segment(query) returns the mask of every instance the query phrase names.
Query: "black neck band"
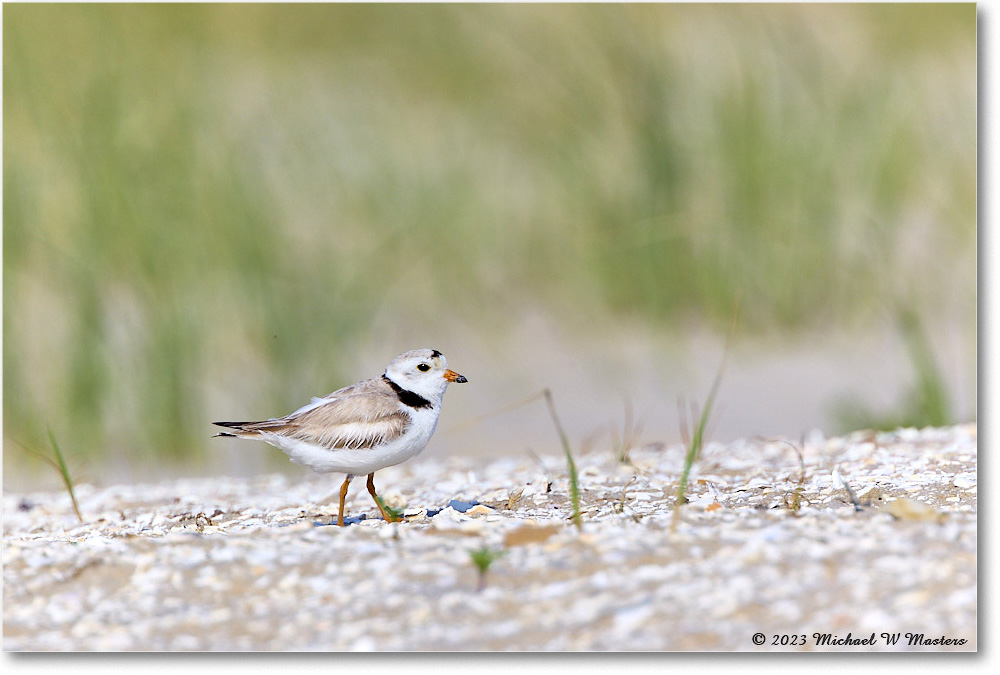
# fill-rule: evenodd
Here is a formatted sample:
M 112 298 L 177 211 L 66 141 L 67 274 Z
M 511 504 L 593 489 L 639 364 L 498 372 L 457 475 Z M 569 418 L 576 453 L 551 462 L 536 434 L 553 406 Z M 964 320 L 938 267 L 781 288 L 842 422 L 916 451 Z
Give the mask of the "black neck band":
M 383 374 L 383 378 L 395 392 L 401 402 L 406 405 L 415 408 L 423 408 L 432 407 L 432 403 L 423 397 L 409 390 L 404 389 Z

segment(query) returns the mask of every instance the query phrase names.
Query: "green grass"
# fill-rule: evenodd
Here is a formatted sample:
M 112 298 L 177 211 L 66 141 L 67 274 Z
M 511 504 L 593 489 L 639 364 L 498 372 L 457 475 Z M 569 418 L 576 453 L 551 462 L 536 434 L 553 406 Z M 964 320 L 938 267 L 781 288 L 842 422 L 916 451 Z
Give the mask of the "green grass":
M 375 500 L 380 507 L 393 519 L 397 520 L 401 520 L 405 509 L 397 509 L 390 506 L 383 500 L 381 496 L 376 495 Z
M 27 451 L 44 462 L 57 471 L 70 499 L 73 510 L 80 523 L 84 522 L 75 493 L 74 480 L 66 462 L 64 455 L 51 429 L 48 429 L 48 436 L 52 449 L 52 457 L 31 449 L 24 445 L 18 444 Z
M 576 465 L 567 436 L 558 417 L 552 395 L 550 390 L 544 389 L 544 397 L 563 448 L 566 460 L 569 480 L 569 492 L 571 508 L 571 519 L 578 530 L 582 530 L 582 520 L 580 506 L 580 493 L 578 473 Z
M 566 5 L 562 6 L 144 5 L 39 5 L 4 7 L 3 363 L 5 435 L 41 445 L 49 423 L 84 457 L 136 461 L 197 458 L 206 448 L 208 411 L 228 406 L 268 414 L 297 407 L 304 396 L 350 381 L 345 355 L 385 334 L 412 334 L 454 315 L 475 331 L 500 333 L 520 307 L 538 307 L 573 331 L 617 321 L 638 321 L 668 333 L 694 323 L 722 328 L 736 292 L 743 292 L 746 330 L 767 335 L 831 325 L 863 327 L 878 319 L 889 287 L 913 288 L 913 305 L 934 308 L 960 298 L 975 311 L 976 175 L 976 14 L 974 5 L 805 6 Z
M 675 505 L 672 522 L 672 529 L 676 529 L 679 519 L 681 508 L 687 501 L 687 487 L 694 464 L 700 457 L 704 444 L 707 425 L 724 372 L 726 363 L 731 349 L 739 314 L 740 304 L 738 300 L 732 311 L 729 331 L 723 355 L 710 388 L 708 396 L 700 414 L 695 413 L 693 408 L 692 423 L 696 417 L 697 421 L 693 426 L 693 430 L 685 457 L 681 475 L 679 480 Z M 682 429 L 686 427 L 683 418 L 684 411 L 682 404 L 680 412 L 681 416 L 680 422 Z
M 58 469 L 59 473 L 70 499 L 75 514 L 80 522 L 84 520 L 80 511 L 77 499 L 75 495 L 74 482 L 71 474 L 68 468 L 62 451 L 53 433 L 49 429 L 49 437 L 53 450 L 55 461 L 50 463 Z

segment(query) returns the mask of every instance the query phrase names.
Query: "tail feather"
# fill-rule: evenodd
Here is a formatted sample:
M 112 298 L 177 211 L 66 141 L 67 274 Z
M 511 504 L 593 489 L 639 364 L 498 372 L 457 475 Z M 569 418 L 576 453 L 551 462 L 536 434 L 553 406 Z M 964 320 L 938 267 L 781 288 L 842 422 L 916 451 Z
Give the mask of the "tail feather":
M 213 422 L 213 424 L 218 426 L 235 429 L 237 431 L 246 433 L 248 431 L 243 427 L 254 424 L 251 422 Z M 212 437 L 240 437 L 241 434 L 235 433 L 219 432 Z
M 213 424 L 218 426 L 230 428 L 234 428 L 242 430 L 243 426 L 254 424 L 253 422 L 223 422 L 213 422 Z
M 284 420 L 265 420 L 264 421 L 244 422 L 213 422 L 213 424 L 219 426 L 235 430 L 237 433 L 221 432 L 212 437 L 253 437 L 264 431 L 275 431 L 279 430 L 285 426 Z

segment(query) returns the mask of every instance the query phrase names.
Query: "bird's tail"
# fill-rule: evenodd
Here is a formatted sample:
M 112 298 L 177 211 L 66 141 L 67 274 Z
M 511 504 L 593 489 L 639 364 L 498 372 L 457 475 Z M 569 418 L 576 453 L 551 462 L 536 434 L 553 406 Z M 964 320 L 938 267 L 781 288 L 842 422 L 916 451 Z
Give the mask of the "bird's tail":
M 255 433 L 251 430 L 244 429 L 244 427 L 254 424 L 253 422 L 213 422 L 214 425 L 233 429 L 243 433 L 233 433 L 221 432 L 214 435 L 213 437 L 240 437 L 245 435 Z
M 277 419 L 249 422 L 213 422 L 214 425 L 232 429 L 237 433 L 221 432 L 212 437 L 229 437 L 252 438 L 256 437 L 263 432 L 278 432 L 287 425 L 283 420 Z

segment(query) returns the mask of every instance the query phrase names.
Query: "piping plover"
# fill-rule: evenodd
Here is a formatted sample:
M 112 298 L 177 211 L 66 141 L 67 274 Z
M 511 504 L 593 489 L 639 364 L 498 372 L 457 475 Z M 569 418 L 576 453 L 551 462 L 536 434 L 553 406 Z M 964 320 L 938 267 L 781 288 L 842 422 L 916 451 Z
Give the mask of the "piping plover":
M 284 451 L 292 461 L 321 473 L 340 472 L 347 474 L 340 490 L 338 525 L 343 526 L 345 501 L 350 481 L 357 475 L 368 474 L 367 488 L 386 521 L 397 520 L 384 509 L 376 494 L 373 479 L 375 471 L 411 459 L 424 449 L 436 427 L 443 395 L 450 382 L 465 383 L 467 378 L 447 368 L 446 358 L 438 350 L 418 349 L 400 354 L 389 363 L 382 376 L 362 381 L 319 398 L 284 417 L 254 422 L 213 422 L 232 431 L 216 435 L 262 440 Z

